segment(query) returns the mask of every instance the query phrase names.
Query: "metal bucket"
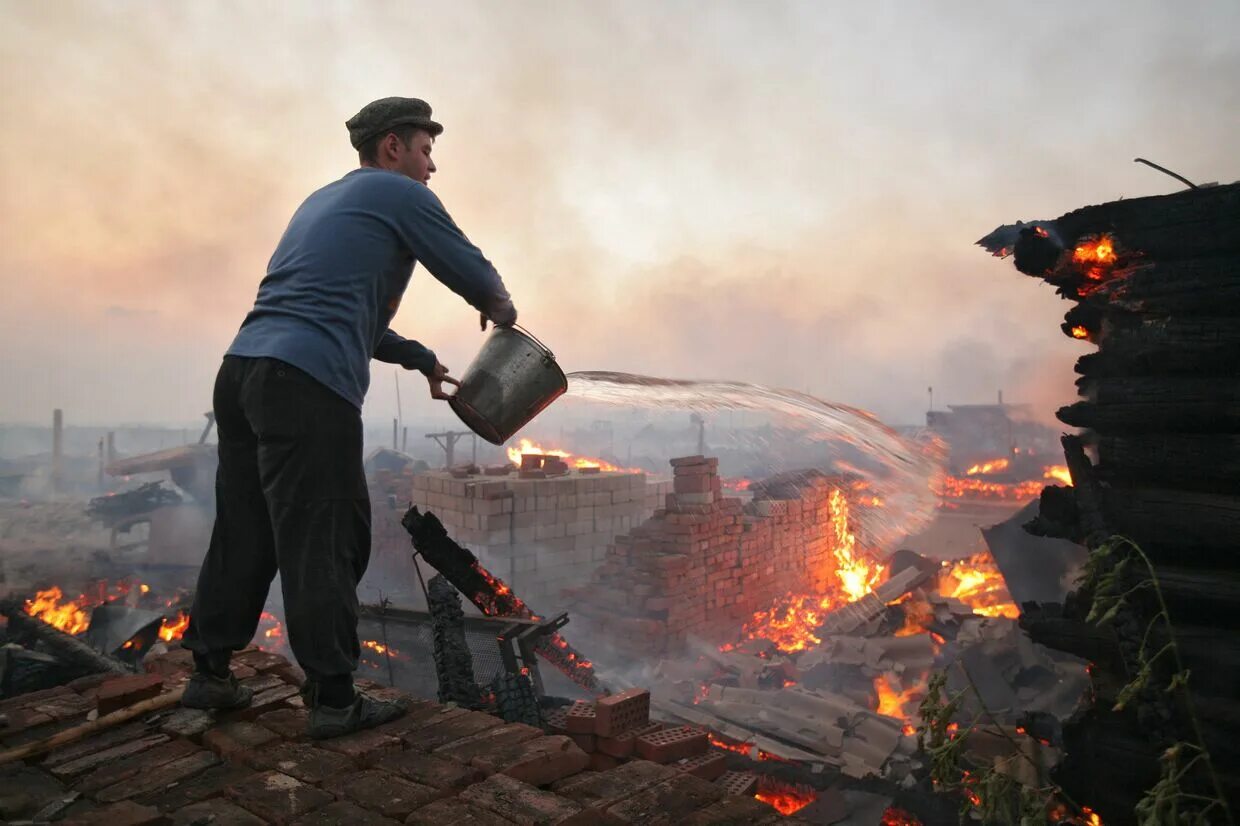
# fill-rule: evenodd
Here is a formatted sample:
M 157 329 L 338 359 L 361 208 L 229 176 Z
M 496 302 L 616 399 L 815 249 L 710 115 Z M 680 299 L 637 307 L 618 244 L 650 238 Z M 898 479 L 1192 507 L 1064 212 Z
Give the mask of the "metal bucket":
M 461 380 L 461 385 L 448 404 L 464 424 L 488 442 L 501 445 L 568 389 L 566 378 L 549 349 L 522 328 L 514 327 L 495 327 Z

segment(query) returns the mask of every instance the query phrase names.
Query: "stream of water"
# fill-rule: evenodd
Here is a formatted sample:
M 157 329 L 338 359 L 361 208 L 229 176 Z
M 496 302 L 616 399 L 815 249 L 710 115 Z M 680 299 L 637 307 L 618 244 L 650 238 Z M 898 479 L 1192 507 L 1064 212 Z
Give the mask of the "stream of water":
M 862 460 L 838 459 L 826 467 L 770 467 L 771 472 L 796 469 L 850 474 L 868 482 L 868 492 L 881 500 L 881 506 L 854 509 L 854 528 L 868 545 L 889 551 L 900 537 L 923 528 L 932 518 L 936 502 L 930 483 L 942 470 L 941 451 L 932 443 L 905 438 L 865 410 L 825 401 L 804 393 L 742 382 L 673 380 L 616 372 L 588 371 L 568 374 L 568 395 L 588 401 L 651 409 L 680 410 L 704 414 L 730 410 L 758 411 L 780 421 L 781 427 L 774 438 L 798 438 L 814 442 L 836 442 L 851 446 Z

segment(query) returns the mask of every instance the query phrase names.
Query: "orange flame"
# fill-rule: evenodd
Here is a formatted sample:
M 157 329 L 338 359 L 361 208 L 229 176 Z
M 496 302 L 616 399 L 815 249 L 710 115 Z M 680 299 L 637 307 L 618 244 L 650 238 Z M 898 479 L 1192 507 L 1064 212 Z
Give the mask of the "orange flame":
M 909 689 L 900 689 L 888 675 L 880 675 L 875 678 L 873 683 L 878 699 L 878 706 L 876 710 L 878 714 L 899 719 L 906 722 L 912 720 L 914 709 L 911 704 L 925 691 L 925 683 L 920 681 Z
M 1010 465 L 1010 461 L 1005 458 L 999 458 L 976 464 L 965 471 L 965 476 L 983 475 L 987 475 L 1007 470 Z
M 758 800 L 771 806 L 785 816 L 793 814 L 816 800 L 818 796 L 817 792 L 808 787 L 784 783 L 765 776 L 761 778 L 759 791 L 753 796 Z
M 870 592 L 882 581 L 885 567 L 857 553 L 855 536 L 849 529 L 849 502 L 841 490 L 831 490 L 828 501 L 829 521 L 827 540 L 834 559 L 834 567 L 828 574 L 834 585 L 826 594 L 788 594 L 776 601 L 768 610 L 755 612 L 743 630 L 749 639 L 763 638 L 773 642 L 780 651 L 787 653 L 804 650 L 822 642 L 814 633 L 829 612 L 843 605 L 857 601 Z
M 1106 269 L 1112 266 L 1117 262 L 1117 257 L 1114 247 L 1114 239 L 1109 234 L 1103 234 L 1097 238 L 1084 241 L 1076 246 L 1073 252 L 1072 258 L 1075 263 L 1087 268 L 1087 275 L 1096 280 L 1100 280 Z
M 164 619 L 158 632 L 158 636 L 162 640 L 169 642 L 177 640 L 181 638 L 188 627 L 190 619 L 189 614 L 183 611 L 179 611 L 175 619 L 170 622 L 167 618 Z
M 956 561 L 940 575 L 940 595 L 957 599 L 969 606 L 977 615 L 1018 619 L 1021 613 L 1008 592 L 1003 576 L 989 552 L 984 551 L 967 558 Z
M 1087 328 L 1083 326 L 1077 325 L 1071 328 L 1071 334 L 1074 338 L 1081 339 L 1089 339 L 1089 332 Z
M 64 594 L 57 585 L 45 590 L 38 591 L 34 599 L 25 601 L 24 608 L 26 613 L 68 634 L 75 635 L 85 632 L 91 622 L 84 608 L 88 605 L 85 595 L 80 596 L 74 601 L 64 601 Z
M 1055 480 L 1070 486 L 1074 483 L 1069 470 L 1066 466 L 1056 465 L 1052 465 L 1044 468 L 1043 478 L 1049 480 Z
M 547 449 L 528 439 L 522 438 L 517 446 L 506 448 L 508 459 L 514 464 L 520 467 L 522 455 L 536 455 L 551 456 L 563 459 L 571 467 L 578 469 L 586 468 L 597 469 L 606 472 L 641 472 L 637 469 L 622 468 L 597 458 L 575 456 L 567 451 L 553 448 Z
M 748 756 L 751 754 L 753 748 L 752 744 L 746 743 L 734 743 L 726 741 L 712 734 L 708 734 L 711 745 L 717 748 L 728 751 Z

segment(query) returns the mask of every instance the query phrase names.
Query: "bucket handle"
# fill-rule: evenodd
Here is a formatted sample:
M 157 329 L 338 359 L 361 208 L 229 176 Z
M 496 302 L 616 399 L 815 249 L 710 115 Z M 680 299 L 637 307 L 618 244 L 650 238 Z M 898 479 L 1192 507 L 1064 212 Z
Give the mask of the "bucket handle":
M 515 323 L 510 326 L 530 339 L 544 351 L 544 359 L 548 362 L 555 362 L 555 357 L 552 351 L 526 328 Z

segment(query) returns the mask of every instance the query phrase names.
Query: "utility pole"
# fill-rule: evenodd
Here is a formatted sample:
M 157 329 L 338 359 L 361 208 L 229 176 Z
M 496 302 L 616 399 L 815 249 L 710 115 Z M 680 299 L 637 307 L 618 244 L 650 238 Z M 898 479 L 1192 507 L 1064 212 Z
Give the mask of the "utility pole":
M 465 436 L 474 436 L 474 457 L 476 462 L 477 436 L 470 431 L 446 431 L 448 432 L 425 434 L 425 438 L 432 439 L 445 451 L 446 461 L 445 467 L 450 468 L 454 466 L 455 450 L 456 443 Z

